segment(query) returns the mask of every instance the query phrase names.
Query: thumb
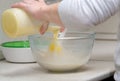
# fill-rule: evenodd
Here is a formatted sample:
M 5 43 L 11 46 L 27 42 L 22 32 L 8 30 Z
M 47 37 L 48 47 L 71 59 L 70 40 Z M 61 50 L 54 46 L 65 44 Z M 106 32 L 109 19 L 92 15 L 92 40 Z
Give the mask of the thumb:
M 40 28 L 40 34 L 42 34 L 42 35 L 46 32 L 48 28 L 49 22 L 45 22 L 45 24 L 44 22 Z

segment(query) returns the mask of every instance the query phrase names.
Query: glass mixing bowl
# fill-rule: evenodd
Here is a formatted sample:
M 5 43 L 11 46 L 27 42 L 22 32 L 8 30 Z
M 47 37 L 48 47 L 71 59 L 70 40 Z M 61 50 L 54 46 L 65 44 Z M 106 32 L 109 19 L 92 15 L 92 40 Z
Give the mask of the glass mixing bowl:
M 89 61 L 90 57 L 94 42 L 95 37 L 95 33 L 86 33 L 72 32 L 68 32 L 70 33 L 66 33 L 64 37 L 58 38 L 56 41 L 53 37 L 51 33 L 47 33 L 43 35 L 38 34 L 29 36 L 28 39 L 29 37 L 30 44 L 33 54 L 34 55 L 36 60 L 39 65 L 48 70 L 53 71 L 69 71 L 74 70 L 79 68 L 85 64 Z M 56 43 L 52 46 L 51 47 L 51 43 Z

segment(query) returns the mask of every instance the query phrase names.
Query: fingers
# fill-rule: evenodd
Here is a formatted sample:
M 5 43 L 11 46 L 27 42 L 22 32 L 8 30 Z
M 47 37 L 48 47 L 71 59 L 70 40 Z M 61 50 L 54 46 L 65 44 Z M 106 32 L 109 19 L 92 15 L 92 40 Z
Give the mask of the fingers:
M 11 6 L 13 8 L 18 8 L 22 9 L 28 13 L 29 11 L 27 5 L 28 7 L 28 5 L 22 2 L 18 2 L 20 3 L 16 3 Z
M 16 3 L 11 6 L 13 8 L 17 8 L 15 7 L 19 8 L 23 8 L 28 4 L 34 3 L 32 2 L 36 0 L 24 0 L 21 2 Z
M 49 22 L 45 22 L 44 25 L 43 23 L 40 29 L 40 34 L 42 34 L 42 35 L 46 32 L 48 28 Z M 65 30 L 64 26 L 63 28 L 62 26 L 60 29 L 60 32 L 64 32 Z
M 33 2 L 37 0 L 23 0 L 24 3 L 29 4 L 33 3 Z
M 23 0 L 23 2 L 31 2 L 31 1 L 35 1 L 35 0 Z M 36 1 L 37 1 L 37 0 Z
M 37 1 L 44 2 L 44 0 L 43 0 L 39 0 Z
M 35 1 L 37 1 L 42 3 L 46 2 L 43 0 L 23 0 L 23 2 L 27 3 L 31 3 Z
M 42 34 L 43 35 L 46 31 L 48 28 L 49 22 L 45 22 L 45 24 L 44 22 L 40 29 L 40 34 Z
M 21 2 L 17 3 L 16 3 L 11 6 L 13 8 L 22 8 L 22 9 L 27 5 L 25 3 Z
M 46 4 L 44 0 L 38 0 L 40 3 L 45 4 Z

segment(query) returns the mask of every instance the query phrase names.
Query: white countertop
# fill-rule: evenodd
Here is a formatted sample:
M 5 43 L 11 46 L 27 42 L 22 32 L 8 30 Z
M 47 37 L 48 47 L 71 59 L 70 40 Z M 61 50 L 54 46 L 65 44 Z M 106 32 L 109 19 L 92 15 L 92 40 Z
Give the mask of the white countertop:
M 0 81 L 98 81 L 108 77 L 112 75 L 113 75 L 114 71 L 114 66 L 113 62 L 105 61 L 91 61 L 83 67 L 78 70 L 78 71 L 66 73 L 52 73 L 47 71 L 43 69 L 36 63 L 25 64 L 21 64 L 9 63 L 5 61 L 1 61 L 0 64 Z
M 113 58 L 116 42 L 114 41 L 96 41 L 94 47 L 92 56 L 91 61 L 87 62 L 89 63 L 85 65 L 85 66 L 81 68 L 77 71 L 76 72 L 62 73 L 52 73 L 47 71 L 43 69 L 36 63 L 20 64 L 11 63 L 4 61 L 6 60 L 0 61 L 0 81 L 98 81 L 103 80 L 103 79 L 108 77 L 114 74 L 115 69 L 114 66 Z M 95 49 L 96 48 L 98 49 Z

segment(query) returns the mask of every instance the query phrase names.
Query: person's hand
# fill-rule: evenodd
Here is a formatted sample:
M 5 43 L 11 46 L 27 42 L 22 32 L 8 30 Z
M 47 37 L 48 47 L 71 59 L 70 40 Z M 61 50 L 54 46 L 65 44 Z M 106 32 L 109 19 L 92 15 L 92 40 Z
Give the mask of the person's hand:
M 50 21 L 51 22 L 52 22 L 61 26 L 61 31 L 65 30 L 64 29 L 64 28 L 59 18 L 58 12 L 57 8 L 58 10 L 58 4 L 52 5 L 53 6 L 48 5 L 43 1 L 45 0 L 24 0 L 21 2 L 19 2 L 12 5 L 12 8 L 20 8 L 27 12 L 29 14 L 34 18 L 42 22 L 42 25 L 40 29 L 40 33 L 43 34 L 44 34 L 48 27 Z
M 28 13 L 34 18 L 42 22 L 43 22 L 42 25 L 41 29 L 40 30 L 41 35 L 42 34 L 46 31 L 49 24 L 49 21 L 48 21 L 46 12 L 48 7 L 48 5 L 45 5 L 47 4 L 43 1 L 45 0 L 24 0 L 21 2 L 19 2 L 12 5 L 12 8 L 20 8 L 27 12 Z

